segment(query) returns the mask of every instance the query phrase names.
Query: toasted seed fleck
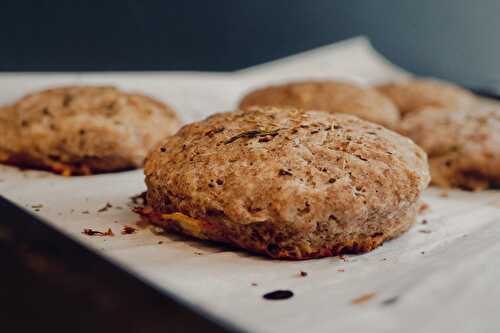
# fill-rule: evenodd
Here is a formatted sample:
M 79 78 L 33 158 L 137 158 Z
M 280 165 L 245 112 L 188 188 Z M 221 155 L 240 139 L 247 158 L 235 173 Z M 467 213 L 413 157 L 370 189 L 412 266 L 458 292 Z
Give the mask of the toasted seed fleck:
M 267 131 L 263 130 L 256 130 L 246 131 L 238 134 L 225 141 L 224 140 L 224 144 L 228 144 L 233 142 L 241 138 L 247 137 L 248 138 L 252 138 L 266 136 L 276 136 L 278 133 L 280 129 L 276 129 L 274 130 Z
M 352 300 L 351 303 L 354 304 L 363 304 L 367 302 L 373 298 L 375 297 L 376 293 L 372 293 L 374 292 L 370 293 L 364 294 L 359 297 Z
M 281 176 L 289 176 L 293 175 L 292 173 L 284 169 L 280 169 L 278 173 Z

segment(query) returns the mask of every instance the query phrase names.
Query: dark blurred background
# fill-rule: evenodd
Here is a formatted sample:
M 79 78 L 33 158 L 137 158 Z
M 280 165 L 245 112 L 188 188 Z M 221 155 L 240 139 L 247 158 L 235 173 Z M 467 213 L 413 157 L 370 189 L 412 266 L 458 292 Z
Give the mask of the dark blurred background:
M 437 76 L 470 85 L 500 81 L 500 0 L 419 0 L 341 1 L 269 0 L 157 1 L 23 1 L 1 0 L 0 5 L 0 71 L 85 71 L 118 70 L 196 70 L 225 71 L 238 69 L 257 64 L 361 34 L 368 36 L 378 50 L 392 61 L 418 74 Z

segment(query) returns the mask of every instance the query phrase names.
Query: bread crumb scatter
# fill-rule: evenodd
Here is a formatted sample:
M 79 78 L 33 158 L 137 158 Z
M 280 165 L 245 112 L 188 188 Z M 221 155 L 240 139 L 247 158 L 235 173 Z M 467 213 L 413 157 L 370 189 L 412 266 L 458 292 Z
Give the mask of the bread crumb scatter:
M 108 228 L 108 230 L 104 232 L 96 230 L 94 230 L 90 228 L 86 228 L 81 232 L 84 234 L 90 236 L 114 236 L 114 234 L 111 229 L 112 228 Z
M 105 206 L 97 210 L 97 212 L 103 212 L 107 211 L 110 208 L 112 208 L 112 206 L 109 202 L 105 204 Z
M 357 305 L 366 303 L 372 299 L 376 296 L 376 293 L 372 292 L 373 293 L 368 293 L 364 294 L 359 297 L 352 300 L 351 303 Z
M 121 232 L 122 235 L 126 235 L 135 233 L 138 230 L 130 226 L 124 226 Z

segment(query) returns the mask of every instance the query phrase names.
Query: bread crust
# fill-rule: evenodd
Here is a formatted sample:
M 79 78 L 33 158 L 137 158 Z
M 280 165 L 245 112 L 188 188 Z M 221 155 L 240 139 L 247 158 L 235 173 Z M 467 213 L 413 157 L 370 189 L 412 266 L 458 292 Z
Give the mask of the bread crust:
M 52 170 L 58 172 L 70 170 L 71 174 L 79 174 L 115 171 L 140 167 L 148 150 L 163 137 L 175 133 L 180 124 L 173 110 L 164 104 L 150 97 L 135 93 L 127 93 L 110 86 L 67 86 L 41 91 L 25 96 L 7 108 L 8 112 L 2 111 L 2 127 L 10 127 L 9 133 L 0 132 L 0 150 L 7 151 L 3 156 L 2 162 L 14 165 Z
M 413 220 L 411 213 L 429 180 L 426 154 L 410 140 L 384 128 L 353 116 L 313 111 L 304 112 L 296 109 L 254 108 L 255 109 L 213 115 L 205 120 L 185 126 L 175 135 L 162 141 L 149 153 L 145 166 L 148 204 L 156 214 L 178 212 L 202 222 L 202 234 L 196 232 L 193 236 L 226 242 L 275 257 L 298 259 L 338 254 L 344 251 L 367 251 L 407 229 Z M 307 243 L 312 250 L 293 251 Z
M 336 81 L 303 81 L 267 87 L 253 91 L 246 95 L 242 100 L 239 107 L 243 109 L 254 106 L 293 107 L 306 110 L 321 110 L 333 113 L 343 113 L 355 115 L 361 118 L 387 127 L 392 128 L 397 124 L 400 118 L 399 112 L 392 102 L 374 89 L 370 87 L 364 87 L 351 83 Z
M 454 111 L 444 109 L 426 108 L 408 115 L 402 122 L 398 130 L 402 134 L 411 138 L 428 153 L 433 184 L 442 187 L 457 187 L 470 190 L 480 190 L 492 187 L 499 187 L 500 181 L 500 107 L 494 108 Z
M 427 107 L 434 107 L 438 109 L 461 110 L 471 109 L 477 102 L 476 96 L 469 91 L 456 85 L 446 82 L 433 79 L 414 79 L 406 81 L 382 84 L 376 87 L 378 91 L 387 97 L 392 100 L 403 116 L 411 112 Z

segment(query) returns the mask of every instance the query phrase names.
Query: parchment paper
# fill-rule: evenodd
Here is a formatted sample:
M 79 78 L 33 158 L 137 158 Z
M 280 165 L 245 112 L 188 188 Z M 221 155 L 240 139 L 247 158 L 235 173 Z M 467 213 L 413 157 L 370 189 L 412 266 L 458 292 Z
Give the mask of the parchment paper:
M 113 174 L 66 178 L 39 171 L 20 171 L 15 168 L 0 166 L 0 194 L 44 218 L 60 230 L 94 249 L 159 287 L 168 289 L 190 303 L 245 330 L 255 332 L 496 332 L 500 331 L 500 190 L 477 193 L 428 189 L 423 198 L 430 207 L 408 233 L 367 254 L 296 262 L 271 260 L 232 249 L 175 235 L 157 235 L 147 228 L 141 229 L 135 225 L 139 218 L 130 211 L 130 197 L 145 190 L 141 170 Z M 256 86 L 295 79 L 314 78 L 341 78 L 366 84 L 409 75 L 389 63 L 373 50 L 365 38 L 357 38 L 234 73 L 170 73 L 0 74 L 0 103 L 12 102 L 16 98 L 35 89 L 67 83 L 88 83 L 113 84 L 125 89 L 140 90 L 166 101 L 179 111 L 184 122 L 201 119 L 214 112 L 233 109 L 243 93 Z M 295 295 L 291 299 L 279 301 L 263 300 L 262 294 L 277 289 L 291 289 Z M 111 227 L 115 237 L 87 236 L 81 233 L 85 227 L 103 231 Z M 139 229 L 135 234 L 122 235 L 121 230 L 125 224 Z M 113 206 L 104 211 L 98 212 L 107 202 Z M 307 272 L 307 277 L 300 276 L 299 271 Z

